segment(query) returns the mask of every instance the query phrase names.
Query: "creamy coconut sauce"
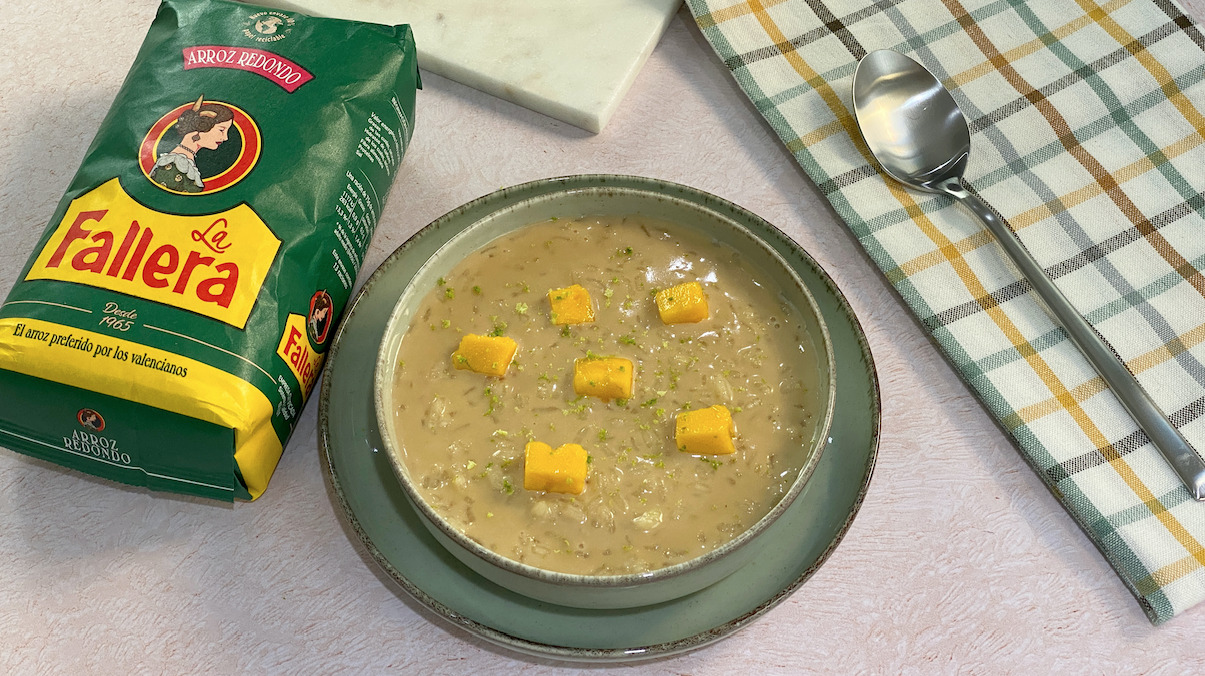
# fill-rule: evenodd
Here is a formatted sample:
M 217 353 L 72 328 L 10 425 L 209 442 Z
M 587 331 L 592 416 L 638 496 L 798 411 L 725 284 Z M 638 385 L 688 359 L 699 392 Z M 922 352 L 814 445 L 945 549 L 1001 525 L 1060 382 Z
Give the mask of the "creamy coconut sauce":
M 743 263 L 735 251 L 678 226 L 648 220 L 595 218 L 533 224 L 501 238 L 464 259 L 425 296 L 402 342 L 395 386 L 396 424 L 405 464 L 426 501 L 453 525 L 484 546 L 517 561 L 559 572 L 602 575 L 649 571 L 687 560 L 724 544 L 754 524 L 774 506 L 798 476 L 824 409 L 819 397 L 820 355 L 798 312 Z M 524 490 L 524 445 L 529 441 L 582 444 L 589 453 L 587 484 L 581 496 Z M 715 404 L 728 406 L 737 428 L 735 455 L 695 456 L 678 451 L 674 441 L 675 414 Z M 607 402 L 573 393 L 573 360 L 590 355 L 626 357 L 636 365 L 632 398 Z M 516 339 L 519 350 L 504 379 L 452 368 L 450 357 L 463 334 L 494 332 Z M 652 297 L 656 290 L 691 280 L 701 282 L 708 296 L 711 317 L 697 324 L 663 325 Z M 548 290 L 579 283 L 590 292 L 595 306 L 595 323 L 565 327 L 550 323 Z

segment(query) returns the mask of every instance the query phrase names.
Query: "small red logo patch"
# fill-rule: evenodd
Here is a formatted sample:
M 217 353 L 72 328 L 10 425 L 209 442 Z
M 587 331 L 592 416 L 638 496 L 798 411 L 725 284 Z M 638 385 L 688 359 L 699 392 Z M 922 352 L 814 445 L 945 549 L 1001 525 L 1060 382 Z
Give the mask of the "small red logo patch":
M 311 340 L 317 345 L 321 346 L 326 340 L 333 321 L 333 301 L 326 291 L 320 289 L 311 298 L 307 320 L 307 324 Z
M 89 408 L 82 408 L 77 413 L 77 420 L 80 425 L 95 432 L 100 432 L 104 430 L 106 426 L 104 419 L 99 412 Z

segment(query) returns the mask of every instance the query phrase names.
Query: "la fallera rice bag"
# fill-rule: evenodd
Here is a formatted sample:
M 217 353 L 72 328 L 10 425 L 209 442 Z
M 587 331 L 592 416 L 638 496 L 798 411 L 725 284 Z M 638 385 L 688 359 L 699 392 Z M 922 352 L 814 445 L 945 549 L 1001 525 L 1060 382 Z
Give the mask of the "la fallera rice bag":
M 411 29 L 321 18 L 221 0 L 168 0 L 162 4 L 120 92 L 0 314 L 0 446 L 122 483 L 225 500 L 256 498 L 262 494 L 317 378 L 397 170 L 411 138 L 419 77 Z

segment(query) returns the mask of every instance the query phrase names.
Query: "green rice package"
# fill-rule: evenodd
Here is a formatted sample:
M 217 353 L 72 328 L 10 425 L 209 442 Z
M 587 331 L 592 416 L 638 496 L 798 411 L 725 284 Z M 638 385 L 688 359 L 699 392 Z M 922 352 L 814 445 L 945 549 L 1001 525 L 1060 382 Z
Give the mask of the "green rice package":
M 219 499 L 253 499 L 262 494 L 314 385 L 400 162 L 411 139 L 419 78 L 411 29 L 314 17 L 223 0 L 168 0 L 163 3 L 120 91 L 0 315 L 0 445 L 115 481 Z

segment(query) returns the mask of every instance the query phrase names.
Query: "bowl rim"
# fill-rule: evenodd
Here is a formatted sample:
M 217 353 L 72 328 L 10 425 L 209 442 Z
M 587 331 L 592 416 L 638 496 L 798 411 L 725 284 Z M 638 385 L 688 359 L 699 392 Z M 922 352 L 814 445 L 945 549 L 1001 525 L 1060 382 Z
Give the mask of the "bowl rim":
M 795 241 L 770 222 L 728 200 L 702 190 L 663 179 L 617 174 L 579 174 L 534 180 L 505 187 L 470 201 L 440 216 L 407 238 L 408 242 L 470 214 L 473 221 L 463 226 L 421 265 L 398 298 L 387 321 L 384 336 L 390 336 L 404 310 L 402 301 L 429 265 L 462 236 L 503 211 L 520 209 L 522 205 L 578 193 L 619 192 L 647 198 L 685 202 L 688 207 L 705 212 L 745 235 L 789 276 L 819 329 L 818 344 L 822 346 L 827 376 L 824 414 L 811 443 L 816 447 L 785 494 L 755 523 L 719 547 L 674 564 L 645 572 L 610 575 L 589 575 L 550 570 L 514 560 L 479 543 L 449 523 L 430 506 L 412 483 L 390 432 L 381 384 L 384 375 L 391 384 L 395 362 L 384 339 L 379 347 L 373 377 L 373 399 L 377 426 L 387 459 L 406 496 L 423 520 L 472 556 L 492 566 L 522 578 L 559 587 L 614 589 L 641 586 L 685 575 L 733 553 L 761 535 L 793 502 L 807 485 L 828 442 L 836 398 L 835 355 L 829 330 L 815 297 L 784 258 L 764 238 L 751 230 L 741 219 L 775 233 L 793 249 L 803 251 Z

